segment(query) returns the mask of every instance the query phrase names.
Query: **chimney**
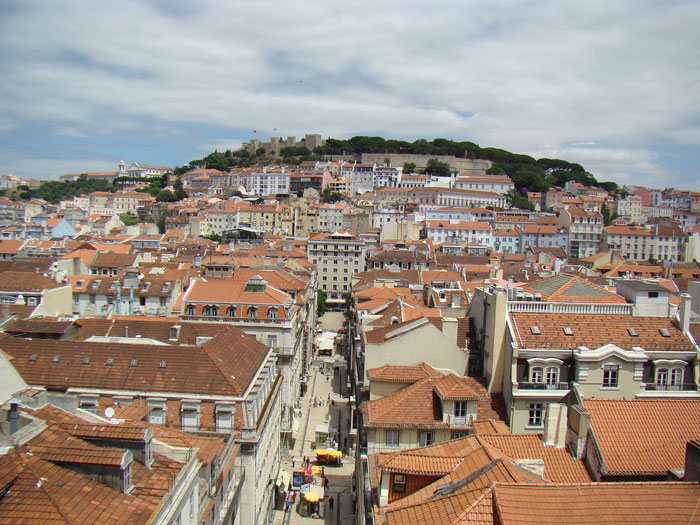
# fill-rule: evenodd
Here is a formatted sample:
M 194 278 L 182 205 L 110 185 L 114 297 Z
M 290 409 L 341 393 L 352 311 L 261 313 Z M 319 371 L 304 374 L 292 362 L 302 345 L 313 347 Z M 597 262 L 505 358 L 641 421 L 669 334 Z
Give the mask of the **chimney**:
M 686 333 L 689 331 L 690 323 L 691 310 L 691 306 L 692 296 L 684 292 L 681 296 L 681 305 L 679 315 L 679 319 L 680 325 L 682 332 Z

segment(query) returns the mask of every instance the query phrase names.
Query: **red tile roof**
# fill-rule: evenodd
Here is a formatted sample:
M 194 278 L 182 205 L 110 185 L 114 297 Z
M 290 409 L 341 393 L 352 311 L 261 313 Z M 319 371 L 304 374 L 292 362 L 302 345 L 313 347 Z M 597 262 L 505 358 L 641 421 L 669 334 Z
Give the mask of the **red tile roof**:
M 12 362 L 28 384 L 61 390 L 72 387 L 159 392 L 169 392 L 240 396 L 244 393 L 269 351 L 267 346 L 233 326 L 229 326 L 201 347 L 167 346 L 69 341 L 30 340 L 7 338 L 0 340 L 0 349 L 16 359 Z
M 696 483 L 647 483 L 609 483 L 560 485 L 496 484 L 493 494 L 493 521 L 504 525 L 537 523 L 546 524 L 600 524 L 623 523 L 646 524 L 671 523 L 683 524 L 700 523 L 700 514 L 697 509 L 700 498 L 700 486 Z
M 700 438 L 700 400 L 644 400 L 584 399 L 584 408 L 591 414 L 591 424 L 605 464 L 604 474 L 612 475 L 621 474 L 651 474 L 664 475 L 669 468 L 684 468 L 686 441 Z
M 658 350 L 695 351 L 693 344 L 672 319 L 664 317 L 647 317 L 624 315 L 582 314 L 519 313 L 509 313 L 515 335 L 515 341 L 519 348 L 551 348 L 574 349 L 581 345 L 594 349 L 611 343 L 625 350 L 640 346 L 646 350 Z M 541 334 L 533 334 L 531 327 L 537 326 Z M 666 329 L 670 335 L 666 338 L 659 330 Z M 567 335 L 563 330 L 570 327 L 573 335 Z M 627 329 L 634 329 L 638 335 L 632 336 Z
M 131 495 L 123 494 L 83 475 L 24 452 L 9 451 L 6 455 L 0 457 L 0 471 L 5 472 L 10 471 L 16 474 L 12 486 L 0 502 L 0 522 L 7 523 L 93 523 L 97 524 L 118 523 L 146 523 L 157 508 L 157 504 Z

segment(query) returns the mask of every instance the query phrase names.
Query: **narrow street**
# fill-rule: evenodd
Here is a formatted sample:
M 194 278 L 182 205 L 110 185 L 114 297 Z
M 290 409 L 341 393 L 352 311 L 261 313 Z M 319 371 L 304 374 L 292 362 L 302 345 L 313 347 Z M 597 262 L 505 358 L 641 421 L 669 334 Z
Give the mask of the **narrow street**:
M 349 417 L 350 411 L 347 398 L 343 396 L 342 374 L 330 372 L 324 375 L 323 360 L 315 356 L 311 365 L 307 392 L 301 399 L 301 420 L 294 444 L 287 457 L 283 457 L 282 467 L 290 474 L 301 466 L 306 456 L 312 465 L 316 464 L 315 448 L 326 448 L 325 443 L 316 443 L 316 430 L 318 426 L 328 425 L 331 439 L 337 440 L 339 450 L 347 451 L 342 448 L 349 431 Z M 345 524 L 354 523 L 354 505 L 352 499 L 352 477 L 355 466 L 353 457 L 344 455 L 342 466 L 325 466 L 324 472 L 328 482 L 324 498 L 320 504 L 323 506 L 321 518 L 303 517 L 298 512 L 300 498 L 298 492 L 295 505 L 289 507 L 289 511 L 279 510 L 275 511 L 275 525 L 310 523 Z M 322 331 L 338 331 L 343 325 L 343 312 L 328 312 L 320 319 Z M 337 360 L 343 360 L 342 355 L 334 348 L 332 357 Z M 334 502 L 332 510 L 330 506 L 331 496 Z

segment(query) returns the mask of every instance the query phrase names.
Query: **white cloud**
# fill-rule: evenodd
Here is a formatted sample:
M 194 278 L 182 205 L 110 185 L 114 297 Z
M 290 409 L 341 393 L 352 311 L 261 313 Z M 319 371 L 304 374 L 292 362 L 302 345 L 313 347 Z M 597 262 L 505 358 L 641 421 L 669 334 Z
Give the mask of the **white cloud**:
M 446 137 L 533 154 L 538 151 L 571 152 L 587 169 L 620 177 L 645 176 L 659 169 L 675 170 L 663 156 L 645 159 L 646 152 L 660 151 L 659 142 L 700 146 L 699 62 L 700 3 L 690 2 L 663 3 L 644 1 L 541 2 L 509 1 L 444 3 L 437 7 L 418 1 L 383 3 L 359 2 L 343 6 L 326 2 L 307 2 L 283 7 L 273 2 L 214 2 L 180 3 L 129 1 L 99 6 L 79 0 L 57 4 L 28 0 L 14 4 L 4 14 L 0 36 L 0 132 L 42 125 L 65 137 L 133 133 L 141 142 L 152 139 L 141 128 L 144 122 L 176 136 L 186 126 L 213 126 L 215 134 L 192 142 L 192 157 L 204 145 L 225 146 L 216 136 L 246 140 L 256 128 L 260 138 L 315 133 L 342 138 L 369 132 L 397 138 Z M 595 155 L 585 155 L 576 148 L 598 146 Z M 115 143 L 115 158 L 124 155 L 124 143 Z

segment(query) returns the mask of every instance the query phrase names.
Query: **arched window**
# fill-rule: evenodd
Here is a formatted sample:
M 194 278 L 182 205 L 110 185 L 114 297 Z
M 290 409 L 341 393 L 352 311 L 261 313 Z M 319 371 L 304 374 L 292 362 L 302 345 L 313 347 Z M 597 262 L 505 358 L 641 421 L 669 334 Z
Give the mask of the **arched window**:
M 253 306 L 248 308 L 247 317 L 250 318 L 257 318 L 257 308 Z
M 218 317 L 219 313 L 219 309 L 218 306 L 212 305 L 206 305 L 203 311 L 203 315 L 206 317 Z
M 269 308 L 268 311 L 268 318 L 271 319 L 277 319 L 278 315 L 277 308 Z
M 226 313 L 226 317 L 229 318 L 235 318 L 236 316 L 236 307 L 234 306 L 228 306 Z
M 186 312 L 185 312 L 187 316 L 194 316 L 196 311 L 196 309 L 195 305 L 191 304 L 188 304 L 186 307 Z
M 559 368 L 557 367 L 547 367 L 546 372 L 546 380 L 547 388 L 556 389 L 558 384 L 558 380 Z
M 542 383 L 543 381 L 543 368 L 541 367 L 533 367 L 532 369 L 531 367 L 530 381 L 533 383 Z

